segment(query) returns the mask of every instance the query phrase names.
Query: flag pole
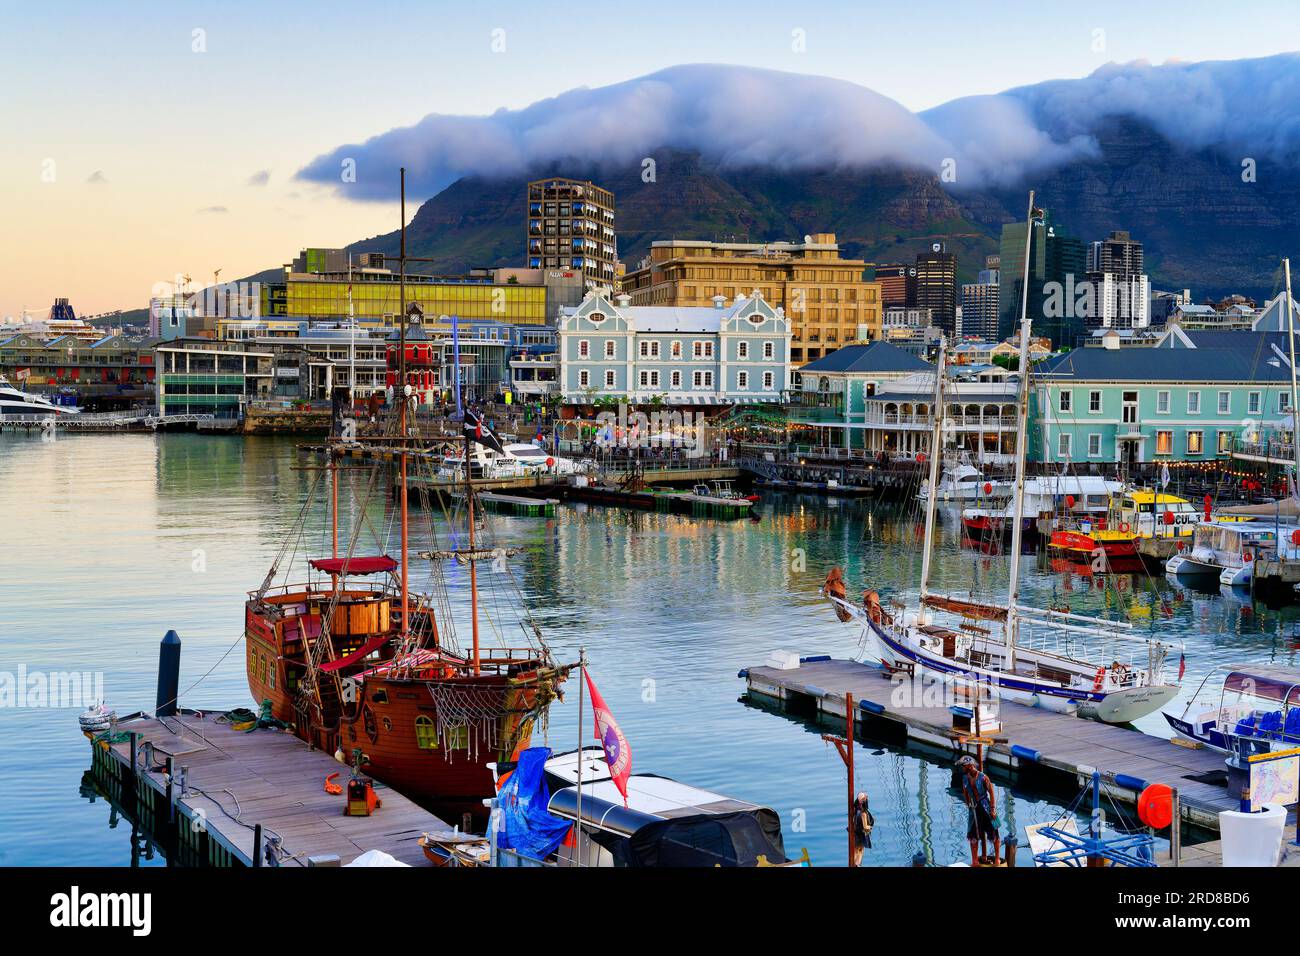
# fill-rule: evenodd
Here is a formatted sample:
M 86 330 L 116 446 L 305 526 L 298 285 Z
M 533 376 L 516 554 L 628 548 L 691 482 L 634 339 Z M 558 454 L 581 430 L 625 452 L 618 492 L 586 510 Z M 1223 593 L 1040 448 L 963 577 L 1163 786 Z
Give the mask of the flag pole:
M 578 736 L 577 771 L 577 820 L 575 832 L 575 855 L 579 866 L 583 865 L 581 850 L 582 830 L 582 822 L 583 730 L 583 717 L 585 702 L 585 686 L 586 682 L 585 665 L 585 647 L 580 647 L 579 656 L 580 676 L 579 687 Z

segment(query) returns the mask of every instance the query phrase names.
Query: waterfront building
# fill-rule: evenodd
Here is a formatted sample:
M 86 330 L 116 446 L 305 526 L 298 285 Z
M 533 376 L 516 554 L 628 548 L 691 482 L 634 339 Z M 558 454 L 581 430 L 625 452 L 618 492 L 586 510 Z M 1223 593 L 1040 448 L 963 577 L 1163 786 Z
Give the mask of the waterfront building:
M 240 418 L 249 402 L 270 400 L 274 392 L 275 373 L 273 352 L 207 338 L 186 338 L 160 344 L 156 347 L 157 385 L 157 401 L 160 416 L 205 414 L 225 418 Z
M 865 261 L 842 258 L 834 233 L 806 235 L 803 242 L 751 243 L 671 240 L 652 242 L 649 258 L 622 278 L 621 291 L 630 296 L 632 306 L 709 307 L 717 295 L 729 301 L 757 289 L 765 302 L 783 311 L 791 326 L 791 363 L 797 367 L 826 355 L 848 343 L 880 339 L 882 330 L 880 283 L 864 280 Z
M 799 372 L 799 383 L 790 412 L 791 423 L 825 425 L 845 430 L 834 439 L 824 437 L 823 444 L 843 446 L 852 440 L 851 431 L 865 424 L 866 402 L 868 398 L 897 380 L 928 369 L 933 371 L 933 366 L 912 352 L 889 342 L 881 341 L 846 346 L 804 366 Z M 856 447 L 863 446 L 859 436 Z
M 959 303 L 956 279 L 957 263 L 955 254 L 947 252 L 943 243 L 933 243 L 929 251 L 916 255 L 915 303 L 918 307 L 930 309 L 933 323 L 949 336 L 957 334 L 957 310 Z
M 981 270 L 978 282 L 961 285 L 961 331 L 963 336 L 974 336 L 984 339 L 996 339 L 998 335 L 999 293 L 999 270 Z
M 1290 414 L 1290 372 L 1286 334 L 1275 331 L 1188 331 L 1175 327 L 1168 330 L 1156 346 L 1148 348 L 1088 348 L 1075 350 L 1036 366 L 1033 399 L 1032 457 L 1039 462 L 1087 465 L 1120 464 L 1130 466 L 1164 462 L 1213 462 L 1231 457 L 1238 442 L 1252 443 L 1281 426 Z
M 634 306 L 626 293 L 611 300 L 603 289 L 592 290 L 578 307 L 561 309 L 557 331 L 560 390 L 566 403 L 588 405 L 609 397 L 630 403 L 662 402 L 667 405 L 721 405 L 781 402 L 790 388 L 790 323 L 781 308 L 772 306 L 757 290 L 750 296 L 738 295 L 730 305 L 718 294 L 710 306 Z
M 365 252 L 354 257 L 350 267 L 346 250 L 306 249 L 285 270 L 282 281 L 261 285 L 259 318 L 295 317 L 314 321 L 355 319 L 361 325 L 393 328 L 402 311 L 400 275 L 390 267 L 396 260 Z M 533 325 L 545 325 L 560 305 L 579 301 L 584 279 L 580 270 L 560 269 L 476 269 L 461 276 L 406 275 L 406 306 L 414 305 L 431 320 L 453 315 L 466 319 Z
M 529 268 L 541 270 L 571 270 L 581 275 L 585 288 L 601 285 L 612 287 L 616 280 L 617 245 L 615 227 L 615 206 L 613 193 L 590 182 L 561 178 L 552 178 L 528 183 L 527 187 L 526 250 Z
M 882 328 L 882 338 L 887 338 L 893 333 L 899 330 L 913 330 L 926 328 L 933 324 L 933 314 L 931 309 L 912 306 L 891 305 L 885 307 L 883 311 Z
M 899 264 L 876 265 L 874 278 L 880 287 L 880 300 L 883 307 L 895 306 L 905 308 L 916 306 L 916 267 Z
M 1075 308 L 1077 298 L 1073 291 L 1082 283 L 1086 268 L 1086 251 L 1082 241 L 1064 234 L 1044 212 L 1042 218 L 1034 222 L 1030 241 L 1028 309 L 1036 330 L 1050 338 L 1054 348 L 1071 347 L 1084 336 L 1084 317 Z M 1015 334 L 1020 322 L 1024 285 L 1026 222 L 1012 222 L 1004 225 L 1002 229 L 998 296 L 999 322 L 998 337 L 1005 338 Z M 1053 307 L 1048 309 L 1048 296 L 1054 294 Z
M 1092 242 L 1087 250 L 1086 279 L 1093 285 L 1094 307 L 1092 315 L 1085 317 L 1085 327 L 1090 330 L 1101 328 L 1144 328 L 1150 325 L 1150 282 L 1143 268 L 1144 257 L 1142 243 L 1133 239 L 1127 231 L 1112 231 L 1106 239 Z
M 72 334 L 49 339 L 30 333 L 20 333 L 0 340 L 0 373 L 14 385 L 40 393 L 58 392 L 73 396 L 78 405 L 92 409 L 113 410 L 152 400 L 155 375 L 153 348 L 156 339 L 134 339 L 118 335 L 102 335 L 92 342 Z

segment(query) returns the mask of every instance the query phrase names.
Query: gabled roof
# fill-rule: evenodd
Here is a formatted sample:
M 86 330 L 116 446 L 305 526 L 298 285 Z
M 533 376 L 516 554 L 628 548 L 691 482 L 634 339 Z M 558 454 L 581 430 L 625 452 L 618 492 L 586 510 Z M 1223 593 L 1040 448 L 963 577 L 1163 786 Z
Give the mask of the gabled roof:
M 882 340 L 864 345 L 848 345 L 801 367 L 800 373 L 847 372 L 857 373 L 933 371 L 933 365 L 904 350 Z
M 1285 336 L 1244 332 L 1185 333 L 1195 343 L 1192 348 L 1168 349 L 1124 349 L 1082 348 L 1046 360 L 1035 367 L 1035 375 L 1065 376 L 1087 381 L 1166 381 L 1290 383 L 1290 371 L 1285 358 Z

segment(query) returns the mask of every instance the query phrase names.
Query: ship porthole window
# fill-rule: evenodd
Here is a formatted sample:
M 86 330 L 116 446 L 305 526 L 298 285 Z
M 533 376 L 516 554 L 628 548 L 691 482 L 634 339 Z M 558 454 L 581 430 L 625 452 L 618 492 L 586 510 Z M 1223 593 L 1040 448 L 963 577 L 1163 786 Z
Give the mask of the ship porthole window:
M 436 728 L 432 719 L 424 715 L 420 715 L 415 718 L 415 730 L 417 746 L 422 749 L 438 749 Z
M 390 717 L 384 716 L 381 721 L 385 731 L 390 733 L 392 730 L 392 723 Z

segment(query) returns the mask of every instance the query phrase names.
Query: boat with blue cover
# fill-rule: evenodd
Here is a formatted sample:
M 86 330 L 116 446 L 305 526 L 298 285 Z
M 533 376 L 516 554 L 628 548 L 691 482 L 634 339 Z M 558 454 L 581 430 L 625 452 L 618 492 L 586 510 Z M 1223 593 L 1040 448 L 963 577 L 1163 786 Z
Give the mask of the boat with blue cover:
M 1249 752 L 1261 753 L 1300 747 L 1300 670 L 1265 666 L 1236 667 L 1228 665 L 1216 668 L 1208 674 L 1177 717 L 1167 712 L 1163 715 L 1177 736 L 1226 753 L 1237 754 L 1244 745 Z

